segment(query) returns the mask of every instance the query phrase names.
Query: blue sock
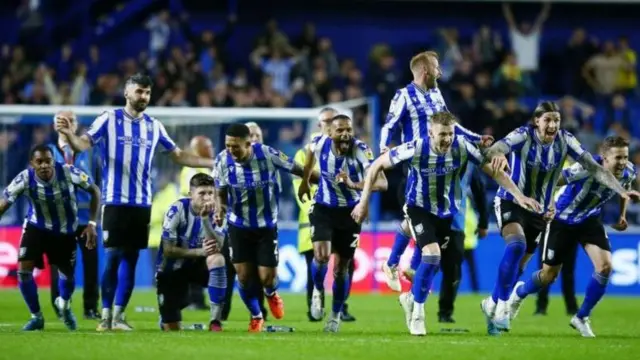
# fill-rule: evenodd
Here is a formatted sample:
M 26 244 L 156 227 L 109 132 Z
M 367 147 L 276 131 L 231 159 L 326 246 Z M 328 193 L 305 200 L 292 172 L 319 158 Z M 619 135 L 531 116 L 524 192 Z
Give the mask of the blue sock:
M 135 275 L 136 267 L 139 255 L 139 250 L 131 250 L 124 253 L 118 271 L 118 281 L 116 289 L 115 305 L 120 306 L 124 309 L 127 306 L 133 292 L 135 284 Z
M 208 292 L 209 296 L 210 302 L 216 304 L 223 304 L 227 286 L 227 279 L 226 268 L 223 264 L 222 266 L 213 268 L 209 270 Z
M 278 288 L 278 282 L 276 278 L 272 286 L 265 286 L 264 289 L 265 296 L 269 297 L 273 296 L 276 292 Z
M 414 276 L 411 291 L 414 297 L 414 301 L 422 305 L 426 300 L 434 278 L 439 269 L 441 256 L 439 255 L 423 255 L 421 264 L 418 267 Z
M 412 255 L 410 265 L 411 270 L 412 270 L 416 271 L 421 262 L 422 257 L 422 253 L 421 250 L 417 244 Z
M 324 283 L 328 268 L 328 263 L 320 263 L 314 258 L 312 262 L 312 275 L 315 288 L 320 291 L 324 291 Z
M 505 238 L 507 245 L 502 260 L 501 260 L 498 272 L 498 279 L 494 289 L 494 294 L 497 290 L 497 299 L 505 301 L 508 300 L 511 290 L 513 286 L 513 282 L 518 272 L 520 262 L 524 254 L 526 247 L 526 241 L 524 236 L 512 235 Z
M 337 314 L 343 311 L 343 307 L 349 292 L 349 278 L 348 273 L 345 272 L 344 274 L 335 274 L 334 277 L 333 288 L 332 311 Z
M 395 239 L 392 248 L 391 253 L 387 262 L 387 266 L 394 267 L 398 265 L 400 261 L 400 258 L 406 249 L 409 243 L 411 238 L 409 235 L 405 234 L 401 227 L 399 227 L 396 232 Z
M 493 291 L 491 296 L 494 303 L 497 303 L 499 296 L 500 287 L 496 286 Z M 516 283 L 518 279 L 520 279 L 524 271 L 523 269 L 519 268 L 518 271 L 516 278 L 517 279 L 513 282 L 511 283 L 515 284 L 515 281 Z
M 116 288 L 118 284 L 118 270 L 121 257 L 121 253 L 118 249 L 110 248 L 105 250 L 105 266 L 102 277 L 101 288 L 102 308 L 111 309 L 114 302 L 116 292 Z
M 576 316 L 581 319 L 590 316 L 591 311 L 604 295 L 606 291 L 606 287 L 609 280 L 609 276 L 601 273 L 595 273 L 595 271 L 587 287 L 585 297 L 583 302 Z
M 32 315 L 42 316 L 41 312 L 38 295 L 37 285 L 34 280 L 32 272 L 28 272 L 18 271 L 19 287 L 24 300 L 28 307 Z
M 260 306 L 258 299 L 254 291 L 251 291 L 251 286 L 244 287 L 242 284 L 238 284 L 238 291 L 242 300 L 244 302 L 252 317 L 262 317 L 261 313 Z
M 75 289 L 75 279 L 73 276 L 69 277 L 59 271 L 58 285 L 59 293 L 61 298 L 66 301 L 69 301 L 71 298 Z
M 540 269 L 532 274 L 531 278 L 524 283 L 524 285 L 519 287 L 516 292 L 519 298 L 523 299 L 530 294 L 539 292 L 538 291 L 542 288 L 541 271 Z

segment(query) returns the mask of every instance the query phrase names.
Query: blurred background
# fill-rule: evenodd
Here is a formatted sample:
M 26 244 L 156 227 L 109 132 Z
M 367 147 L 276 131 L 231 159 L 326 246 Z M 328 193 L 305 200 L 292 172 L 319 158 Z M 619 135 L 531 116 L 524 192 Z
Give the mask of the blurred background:
M 576 135 L 588 151 L 596 152 L 603 137 L 614 134 L 630 139 L 633 163 L 640 164 L 640 133 L 636 49 L 640 49 L 639 6 L 635 1 L 555 1 L 548 2 L 440 1 L 225 0 L 204 2 L 191 0 L 23 0 L 0 1 L 0 187 L 6 186 L 27 164 L 27 152 L 32 145 L 56 141 L 51 123 L 54 112 L 34 105 L 93 106 L 123 106 L 122 87 L 127 77 L 141 71 L 154 78 L 151 107 L 185 108 L 185 117 L 163 116 L 163 109 L 148 108 L 148 113 L 166 123 L 171 136 L 185 149 L 192 135 L 208 135 L 219 152 L 226 123 L 238 121 L 256 121 L 264 132 L 264 142 L 293 157 L 317 126 L 313 114 L 325 104 L 336 104 L 353 115 L 357 135 L 377 149 L 380 129 L 395 91 L 411 82 L 408 60 L 419 51 L 437 50 L 443 74 L 439 82 L 449 109 L 459 116 L 464 126 L 476 132 L 491 134 L 497 139 L 529 120 L 531 112 L 540 100 L 556 100 L 562 108 L 562 126 Z M 358 252 L 354 291 L 384 290 L 378 263 L 388 255 L 394 228 L 401 214 L 396 195 L 402 172 L 388 173 L 392 190 L 380 195 L 374 222 L 368 225 Z M 290 179 L 285 175 L 281 206 L 281 284 L 292 291 L 302 291 L 306 278 L 304 261 L 296 251 L 298 209 Z M 628 234 L 611 234 L 615 258 L 611 292 L 640 294 L 640 247 L 635 226 Z M 18 203 L 0 221 L 0 278 L 10 285 L 26 203 Z M 495 278 L 495 254 L 503 245 L 494 230 L 489 237 L 480 241 L 476 250 L 480 276 L 479 288 L 473 289 L 463 280 L 461 290 L 487 290 Z M 154 188 L 157 193 L 178 192 L 180 171 L 158 154 Z M 140 265 L 137 281 L 142 286 L 151 285 L 152 265 Z M 618 221 L 617 200 L 606 206 L 603 218 L 608 224 Z M 79 118 L 86 127 L 100 111 L 86 107 Z M 632 205 L 628 212 L 629 224 L 640 225 L 640 208 Z M 497 186 L 486 178 L 486 207 L 492 200 Z M 261 108 L 267 116 L 247 117 L 242 108 Z M 581 253 L 577 270 L 591 266 Z M 305 112 L 291 112 L 288 108 L 309 109 Z M 578 278 L 577 289 L 585 288 Z

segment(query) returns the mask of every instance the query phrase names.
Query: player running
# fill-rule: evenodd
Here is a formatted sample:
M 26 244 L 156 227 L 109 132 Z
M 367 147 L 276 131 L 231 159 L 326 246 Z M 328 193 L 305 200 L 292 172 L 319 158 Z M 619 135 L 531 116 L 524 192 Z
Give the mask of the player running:
M 92 183 L 88 175 L 72 165 L 56 163 L 51 149 L 46 145 L 38 145 L 30 151 L 30 167 L 18 174 L 4 191 L 0 204 L 0 218 L 22 194 L 30 200 L 29 211 L 25 219 L 18 258 L 18 277 L 20 290 L 32 316 L 30 320 L 23 326 L 23 331 L 44 330 L 45 321 L 39 303 L 37 286 L 33 276 L 34 268 L 44 269 L 43 255 L 47 256 L 49 263 L 57 266 L 59 273 L 59 296 L 54 302 L 61 314 L 61 318 L 68 330 L 76 330 L 77 326 L 76 319 L 71 310 L 70 300 L 75 288 L 75 263 L 77 246 L 75 232 L 78 225 L 76 187 L 80 187 L 91 195 L 88 225 L 81 235 L 86 238 L 88 248 L 93 249 L 96 244 L 96 215 L 99 204 L 100 192 L 97 186 Z
M 312 263 L 312 274 L 314 285 L 310 310 L 311 316 L 315 319 L 322 319 L 324 315 L 322 296 L 330 255 L 334 253 L 334 276 L 332 310 L 324 329 L 327 332 L 337 332 L 342 318 L 343 307 L 349 292 L 350 285 L 348 269 L 357 248 L 362 225 L 353 220 L 350 214 L 359 200 L 366 172 L 373 160 L 373 154 L 370 148 L 363 142 L 354 138 L 352 121 L 347 115 L 337 115 L 332 118 L 330 128 L 330 136 L 324 135 L 314 138 L 307 150 L 302 182 L 298 190 L 298 196 L 301 201 L 311 198 L 309 179 L 316 161 L 318 161 L 321 175 L 319 186 L 310 209 L 311 236 L 314 249 L 314 259 Z M 372 186 L 374 191 L 387 190 L 387 179 L 382 172 Z
M 434 114 L 448 110 L 443 97 L 438 87 L 437 81 L 441 74 L 437 53 L 429 50 L 415 55 L 410 62 L 410 69 L 413 75 L 413 82 L 397 91 L 390 105 L 387 121 L 381 131 L 380 149 L 382 154 L 386 152 L 396 129 L 401 128 L 401 143 L 406 143 L 429 136 L 428 130 L 430 126 L 431 118 Z M 395 291 L 401 291 L 401 287 L 398 268 L 400 258 L 408 246 L 411 236 L 409 225 L 405 218 L 397 230 L 389 261 L 383 262 L 382 267 L 388 286 Z M 455 129 L 456 135 L 462 135 L 470 142 L 479 143 L 483 146 L 490 146 L 494 139 L 487 135 L 483 136 L 473 133 L 456 122 Z
M 181 310 L 189 305 L 189 284 L 197 284 L 203 287 L 208 287 L 211 315 L 209 326 L 210 331 L 222 331 L 221 315 L 227 284 L 225 261 L 220 249 L 222 248 L 225 234 L 222 228 L 214 228 L 213 210 L 214 192 L 214 179 L 208 174 L 200 173 L 193 176 L 190 181 L 189 197 L 180 199 L 171 205 L 165 215 L 162 234 L 162 242 L 158 253 L 156 278 L 157 284 L 157 295 L 162 329 L 166 331 L 181 329 Z
M 599 217 L 603 205 L 616 195 L 614 191 L 599 182 L 583 165 L 577 163 L 562 172 L 558 185 L 565 186 L 559 193 L 554 221 L 548 227 L 542 251 L 543 265 L 542 269 L 534 273 L 531 278 L 525 282 L 518 282 L 512 292 L 507 304 L 512 319 L 516 317 L 524 299 L 530 294 L 538 292 L 541 288 L 550 284 L 556 279 L 561 269 L 565 251 L 580 243 L 591 260 L 595 270 L 587 287 L 584 301 L 577 314 L 572 317 L 570 325 L 581 333 L 582 337 L 595 337 L 590 325 L 589 316 L 593 308 L 604 295 L 612 268 L 611 246 L 604 227 Z M 629 142 L 620 137 L 608 137 L 603 141 L 601 157 L 597 156 L 595 160 L 614 175 L 622 187 L 629 190 L 637 177 L 637 173 L 632 163 L 628 161 L 629 157 Z M 627 199 L 622 199 L 619 222 L 612 227 L 623 232 L 627 227 L 626 216 Z M 634 198 L 640 198 L 640 193 L 630 190 L 627 195 Z
M 612 173 L 603 167 L 586 151 L 572 134 L 560 128 L 560 115 L 558 106 L 552 102 L 541 102 L 535 110 L 531 124 L 520 127 L 492 146 L 486 156 L 491 159 L 494 171 L 510 168 L 511 178 L 525 195 L 533 197 L 543 205 L 543 212 L 537 212 L 525 209 L 513 202 L 514 197 L 503 188 L 499 188 L 495 201 L 495 207 L 498 224 L 506 243 L 505 253 L 499 265 L 498 278 L 492 295 L 482 301 L 481 307 L 487 321 L 489 335 L 498 335 L 500 330 L 508 331 L 510 327 L 510 312 L 507 303 L 512 289 L 524 266 L 535 251 L 537 244 L 536 240 L 547 226 L 547 220 L 543 214 L 551 209 L 554 188 L 562 172 L 562 166 L 568 156 L 576 161 L 600 183 L 621 195 L 623 199 L 629 199 L 626 191 Z M 505 154 L 510 154 L 510 162 L 506 160 Z
M 230 244 L 231 258 L 237 273 L 240 296 L 251 314 L 249 332 L 261 332 L 264 322 L 257 297 L 251 283 L 261 283 L 272 314 L 277 319 L 284 317 L 284 304 L 277 292 L 278 241 L 277 232 L 278 204 L 279 194 L 276 174 L 278 170 L 284 170 L 298 176 L 303 176 L 303 169 L 280 151 L 263 144 L 251 144 L 249 127 L 242 124 L 233 124 L 226 130 L 225 149 L 215 159 L 214 177 L 217 190 L 215 220 L 220 226 L 226 214 Z M 259 279 L 254 279 L 257 272 Z M 314 177 L 317 183 L 317 173 Z
M 360 202 L 353 211 L 352 215 L 357 222 L 362 222 L 367 214 L 370 196 L 377 174 L 405 162 L 410 165 L 406 191 L 406 202 L 404 209 L 413 236 L 422 251 L 422 260 L 415 273 L 411 291 L 401 294 L 399 299 L 405 314 L 406 324 L 411 335 L 426 335 L 424 305 L 433 279 L 440 267 L 441 248 L 446 248 L 451 232 L 452 217 L 460 210 L 463 193 L 460 182 L 469 162 L 482 166 L 484 171 L 495 176 L 496 181 L 511 193 L 520 205 L 538 212 L 540 205 L 534 200 L 526 197 L 503 171 L 494 173 L 491 164 L 487 163 L 477 147 L 463 137 L 455 135 L 456 117 L 447 112 L 443 112 L 432 115 L 428 138 L 415 140 L 401 145 L 392 149 L 375 160 L 367 174 Z

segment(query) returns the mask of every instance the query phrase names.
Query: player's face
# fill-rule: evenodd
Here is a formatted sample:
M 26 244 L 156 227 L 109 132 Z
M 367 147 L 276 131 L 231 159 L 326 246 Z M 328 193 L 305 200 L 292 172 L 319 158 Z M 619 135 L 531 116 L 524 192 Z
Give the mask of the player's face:
M 629 147 L 615 147 L 609 149 L 603 154 L 604 166 L 607 170 L 611 171 L 615 176 L 619 178 L 621 177 L 626 166 L 629 158 Z
M 338 114 L 332 111 L 326 111 L 319 115 L 319 125 L 320 129 L 324 136 L 325 135 L 330 136 L 331 126 L 331 119 Z
M 149 87 L 142 87 L 136 84 L 129 84 L 125 89 L 125 97 L 128 103 L 135 111 L 141 112 L 145 110 L 148 105 L 150 100 L 151 88 Z
M 249 126 L 250 132 L 250 141 L 253 143 L 262 144 L 263 142 L 263 136 L 262 131 L 260 127 L 252 126 L 250 128 Z
M 429 131 L 430 137 L 433 141 L 436 147 L 436 151 L 443 153 L 448 151 L 453 141 L 454 136 L 455 126 L 453 125 L 431 124 Z
M 199 211 L 204 204 L 212 202 L 214 199 L 214 186 L 199 186 L 197 187 L 191 188 L 190 193 L 191 200 L 194 207 L 194 210 Z
M 230 153 L 234 161 L 241 161 L 245 159 L 249 154 L 249 149 L 251 145 L 249 138 L 243 138 L 227 136 L 225 138 L 225 146 L 226 150 Z
M 43 180 L 48 181 L 53 176 L 53 172 L 54 160 L 51 152 L 45 151 L 36 151 L 30 161 L 30 164 L 34 169 L 38 177 Z
M 331 137 L 335 144 L 338 150 L 343 153 L 348 151 L 353 141 L 353 132 L 352 121 L 344 119 L 340 119 L 338 120 L 334 120 L 331 125 Z
M 545 143 L 551 143 L 555 138 L 560 128 L 560 123 L 561 117 L 559 112 L 548 112 L 535 119 L 535 123 L 537 128 L 537 133 L 540 139 Z
M 437 81 L 441 75 L 441 71 L 438 59 L 432 57 L 428 62 L 426 66 L 425 77 L 425 84 L 430 88 L 435 88 L 437 85 Z

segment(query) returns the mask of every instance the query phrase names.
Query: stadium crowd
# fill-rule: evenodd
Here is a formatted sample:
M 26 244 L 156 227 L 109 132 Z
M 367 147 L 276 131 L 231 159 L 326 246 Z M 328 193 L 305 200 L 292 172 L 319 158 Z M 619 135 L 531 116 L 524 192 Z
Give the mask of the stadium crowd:
M 52 57 L 40 58 L 18 44 L 3 44 L 0 53 L 0 104 L 69 105 L 123 105 L 122 89 L 124 79 L 138 72 L 151 73 L 154 81 L 151 106 L 230 107 L 309 107 L 375 95 L 379 96 L 384 113 L 377 117 L 384 120 L 387 105 L 397 89 L 408 82 L 405 59 L 398 59 L 389 45 L 381 44 L 371 48 L 368 64 L 358 64 L 354 59 L 342 57 L 333 50 L 332 41 L 308 22 L 299 33 L 286 33 L 279 28 L 276 20 L 270 20 L 256 37 L 253 51 L 243 59 L 231 59 L 226 50 L 239 18 L 230 14 L 222 31 L 196 33 L 190 25 L 189 15 L 162 11 L 148 18 L 149 45 L 134 58 L 124 58 L 114 62 L 102 55 L 99 43 L 83 49 L 75 47 L 72 42 L 67 43 Z M 440 54 L 443 74 L 439 82 L 451 111 L 457 114 L 466 128 L 500 138 L 529 119 L 532 108 L 548 91 L 539 71 L 540 60 L 545 54 L 539 43 L 550 8 L 546 5 L 532 24 L 518 23 L 506 4 L 503 9 L 509 33 L 481 25 L 472 36 L 461 36 L 455 28 L 435 28 L 437 42 L 430 46 Z M 562 73 L 565 96 L 553 99 L 560 103 L 563 116 L 562 126 L 572 131 L 589 151 L 595 151 L 606 134 L 616 134 L 631 140 L 632 161 L 640 166 L 640 127 L 633 123 L 633 106 L 637 101 L 636 53 L 623 35 L 617 39 L 595 39 L 585 29 L 577 28 L 567 42 Z M 53 133 L 50 125 L 1 125 L 0 130 L 0 160 L 2 167 L 0 185 L 4 185 L 25 166 L 30 145 L 49 142 Z M 263 128 L 265 141 L 293 156 L 305 140 L 306 132 L 301 124 L 289 123 L 285 126 Z M 366 124 L 373 119 L 367 106 L 355 109 L 354 119 L 358 136 L 366 141 L 370 140 Z

